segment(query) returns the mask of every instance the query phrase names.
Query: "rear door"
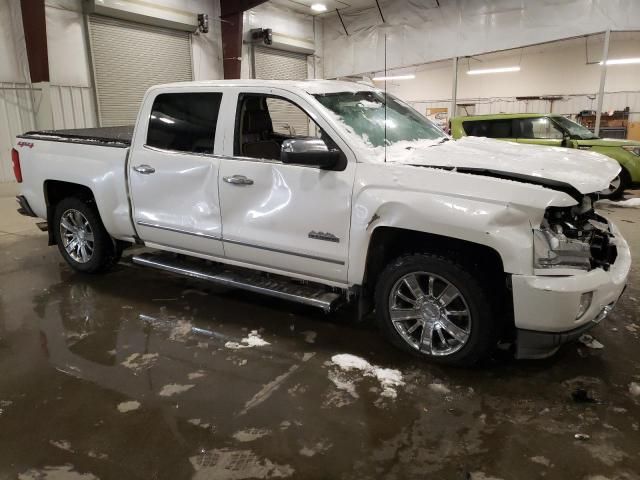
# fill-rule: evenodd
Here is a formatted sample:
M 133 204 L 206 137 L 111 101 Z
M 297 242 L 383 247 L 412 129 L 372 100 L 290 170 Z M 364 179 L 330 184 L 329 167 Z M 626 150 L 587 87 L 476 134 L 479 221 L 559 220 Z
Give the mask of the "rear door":
M 225 136 L 224 157 L 221 161 L 219 183 L 223 224 L 223 238 L 226 257 L 230 260 L 259 267 L 343 283 L 347 280 L 347 265 L 351 211 L 351 196 L 355 172 L 355 157 L 344 141 L 338 137 L 324 119 L 318 116 L 306 99 L 284 90 L 256 87 L 238 94 L 236 122 Z M 285 138 L 319 137 L 343 152 L 343 162 L 333 170 L 324 170 L 311 166 L 284 164 L 280 161 L 280 146 Z
M 518 143 L 523 143 L 539 145 L 554 146 L 562 146 L 563 138 L 563 132 L 547 117 L 535 117 L 527 118 L 515 119 L 514 129 L 518 138 Z
M 223 90 L 204 90 L 184 92 L 183 88 L 148 96 L 141 112 L 150 112 L 148 118 L 139 118 L 132 151 L 132 157 L 128 163 L 128 174 L 133 207 L 133 218 L 139 237 L 152 247 L 186 252 L 199 255 L 220 257 L 224 255 L 221 239 L 222 230 L 218 191 L 219 158 L 214 156 L 219 119 L 219 112 L 223 94 Z

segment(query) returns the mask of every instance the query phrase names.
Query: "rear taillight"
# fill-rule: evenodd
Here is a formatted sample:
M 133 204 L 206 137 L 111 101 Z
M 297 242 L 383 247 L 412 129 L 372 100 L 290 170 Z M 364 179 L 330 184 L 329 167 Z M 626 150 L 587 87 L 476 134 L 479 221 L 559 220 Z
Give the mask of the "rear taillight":
M 11 153 L 13 166 L 14 175 L 18 183 L 22 183 L 23 179 L 22 180 L 22 175 L 20 163 L 19 153 L 16 149 L 12 149 Z

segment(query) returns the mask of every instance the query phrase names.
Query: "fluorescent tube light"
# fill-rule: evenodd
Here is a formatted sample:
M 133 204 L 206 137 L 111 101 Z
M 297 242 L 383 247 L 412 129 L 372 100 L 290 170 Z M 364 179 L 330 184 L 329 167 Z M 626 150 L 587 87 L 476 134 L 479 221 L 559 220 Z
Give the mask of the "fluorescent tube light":
M 624 58 L 620 59 L 608 59 L 606 63 L 608 64 L 606 65 L 620 65 L 635 64 L 639 64 L 640 62 L 640 58 Z M 602 61 L 598 63 L 601 65 L 604 63 Z
M 324 4 L 318 3 L 314 3 L 316 4 L 312 4 L 310 8 L 314 11 L 319 12 L 323 12 L 327 11 L 327 6 Z
M 407 74 L 409 75 L 393 75 L 387 76 L 375 77 L 371 80 L 375 81 L 396 80 L 403 80 L 414 79 L 416 75 L 412 74 Z
M 494 68 L 488 69 L 483 69 L 467 70 L 467 74 L 471 75 L 488 74 L 499 73 L 516 72 L 520 71 L 520 66 L 515 66 L 513 67 Z

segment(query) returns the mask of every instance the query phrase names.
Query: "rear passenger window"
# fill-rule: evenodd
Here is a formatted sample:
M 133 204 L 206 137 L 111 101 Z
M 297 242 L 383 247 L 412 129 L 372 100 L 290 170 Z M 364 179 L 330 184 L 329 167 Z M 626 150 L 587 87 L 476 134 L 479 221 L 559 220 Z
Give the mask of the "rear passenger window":
M 519 134 L 519 138 L 532 139 L 563 139 L 563 134 L 547 117 L 542 117 L 540 118 L 526 118 L 518 121 L 520 133 Z
M 472 136 L 495 138 L 512 138 L 512 119 L 505 119 L 503 120 L 493 120 L 471 121 L 463 122 L 463 127 L 467 135 Z
M 167 150 L 195 153 L 203 153 L 212 154 L 214 145 L 216 125 L 222 93 L 206 92 L 208 93 L 182 93 L 160 94 L 155 98 L 150 117 L 146 145 Z

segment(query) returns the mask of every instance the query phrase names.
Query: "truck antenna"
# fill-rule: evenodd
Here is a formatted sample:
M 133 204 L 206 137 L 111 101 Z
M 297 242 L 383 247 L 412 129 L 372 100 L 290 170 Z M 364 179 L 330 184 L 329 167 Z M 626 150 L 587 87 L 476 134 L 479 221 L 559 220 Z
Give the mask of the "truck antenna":
M 384 93 L 384 163 L 388 162 L 387 161 L 387 35 L 385 32 L 384 39 Z

